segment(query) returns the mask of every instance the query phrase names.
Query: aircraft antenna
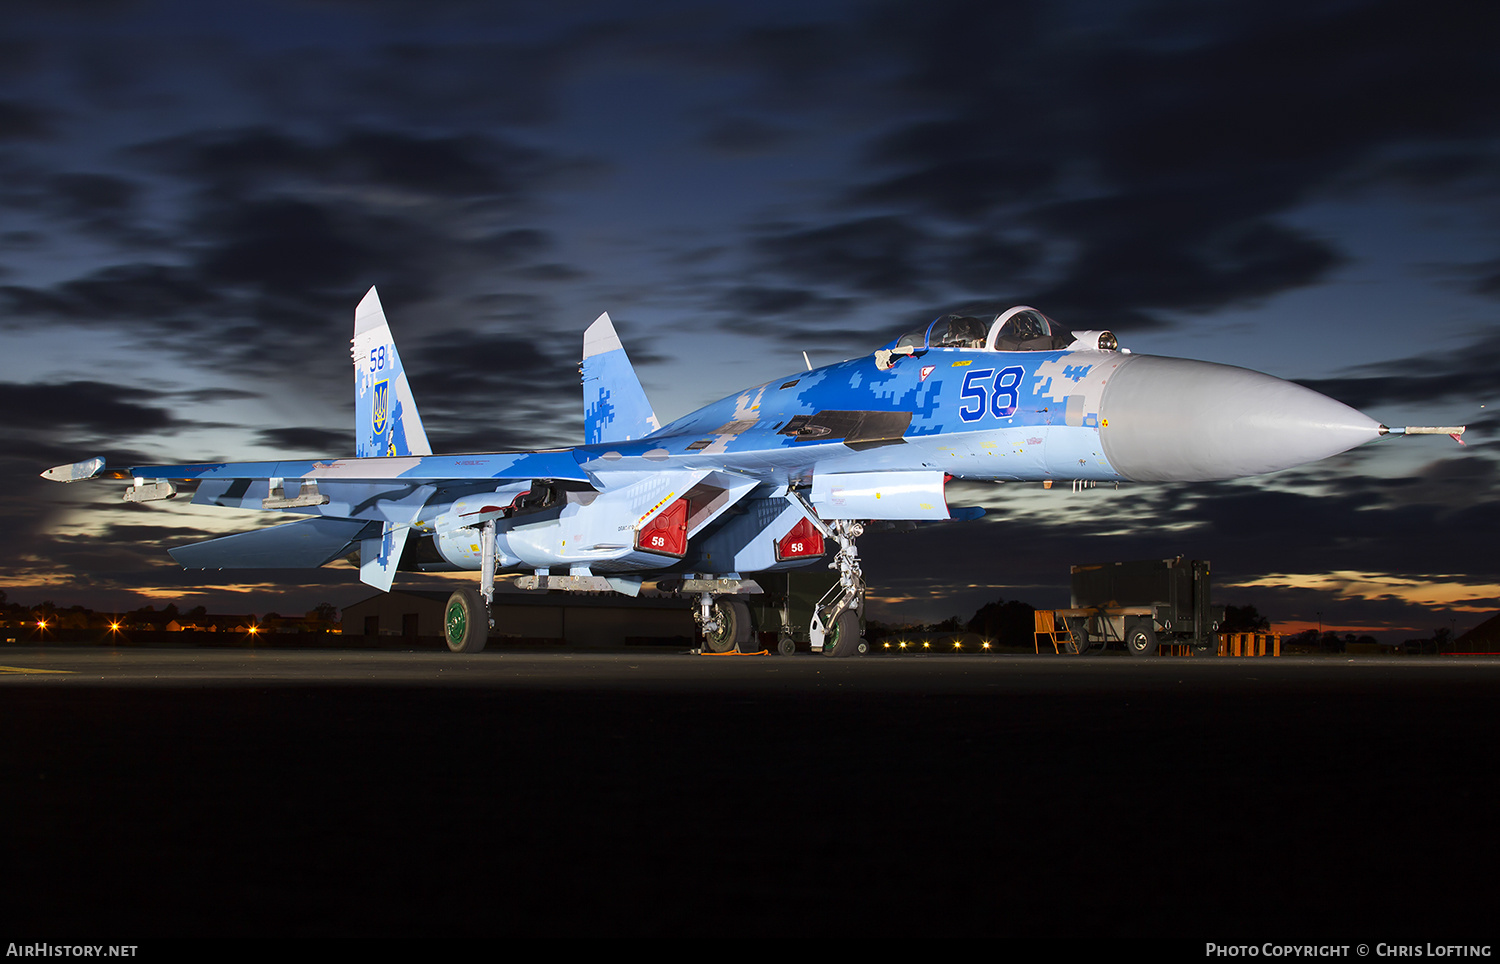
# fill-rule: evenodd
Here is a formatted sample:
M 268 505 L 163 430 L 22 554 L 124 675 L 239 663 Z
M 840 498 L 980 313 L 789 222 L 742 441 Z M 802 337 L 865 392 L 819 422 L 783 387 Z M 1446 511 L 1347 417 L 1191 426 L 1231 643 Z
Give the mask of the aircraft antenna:
M 812 365 L 805 349 L 803 352 L 804 360 L 809 371 L 813 369 Z

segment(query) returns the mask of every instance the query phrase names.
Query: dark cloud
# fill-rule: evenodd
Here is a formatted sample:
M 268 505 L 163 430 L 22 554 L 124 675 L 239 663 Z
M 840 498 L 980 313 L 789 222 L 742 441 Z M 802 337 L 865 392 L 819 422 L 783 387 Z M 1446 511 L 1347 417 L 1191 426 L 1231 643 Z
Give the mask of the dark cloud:
M 533 264 L 552 244 L 548 232 L 514 223 L 517 213 L 541 184 L 574 163 L 555 155 L 480 135 L 418 136 L 390 130 L 356 129 L 325 140 L 297 138 L 260 127 L 223 133 L 199 133 L 151 142 L 136 149 L 138 157 L 197 186 L 182 232 L 194 242 L 188 249 L 206 284 L 257 293 L 251 314 L 258 322 L 299 326 L 309 321 L 304 312 L 343 314 L 346 299 L 376 282 L 392 301 L 411 303 L 433 297 L 445 277 L 464 268 L 513 269 L 552 279 L 577 277 L 575 271 L 554 261 Z M 301 305 L 304 311 L 286 311 L 287 304 Z
M 139 192 L 138 186 L 129 180 L 110 175 L 81 173 L 55 175 L 50 182 L 63 213 L 73 217 L 85 218 L 103 213 L 117 214 L 130 210 Z
M 755 247 L 763 266 L 769 270 L 811 283 L 843 285 L 868 295 L 903 295 L 921 292 L 925 278 L 921 268 L 929 238 L 921 229 L 901 218 L 878 216 L 822 226 L 769 232 L 756 240 Z
M 0 383 L 0 409 L 9 413 L 7 419 L 11 430 L 45 432 L 72 431 L 102 435 L 139 434 L 181 428 L 186 424 L 160 403 L 165 399 L 161 393 L 109 383 L 82 380 L 55 384 Z
M 514 273 L 519 278 L 524 280 L 550 283 L 579 281 L 589 277 L 589 272 L 575 266 L 559 263 L 543 263 L 516 268 Z
M 1306 386 L 1357 408 L 1383 403 L 1406 403 L 1460 400 L 1476 404 L 1485 404 L 1500 396 L 1500 335 L 1487 335 L 1460 349 L 1449 352 L 1423 354 L 1400 360 L 1358 367 L 1349 374 L 1330 378 L 1299 380 Z
M 476 135 L 425 136 L 387 129 L 360 128 L 347 130 L 327 141 L 307 140 L 261 126 L 226 132 L 202 132 L 141 144 L 131 153 L 171 172 L 221 191 L 234 191 L 308 180 L 325 185 L 380 187 L 437 198 L 497 196 L 515 199 L 539 179 L 571 165 L 564 159 L 495 138 Z
M 748 27 L 707 48 L 718 62 L 743 66 L 758 83 L 752 99 L 770 106 L 795 109 L 805 107 L 815 94 L 855 81 L 863 69 L 861 54 L 855 42 L 859 32 L 859 26 L 831 21 L 825 22 L 805 22 L 794 24 L 765 24 Z
M 375 58 L 348 65 L 335 80 L 343 94 L 383 105 L 382 109 L 415 124 L 428 124 L 435 116 L 448 125 L 490 127 L 498 123 L 534 125 L 556 118 L 560 106 L 558 96 L 564 83 L 580 65 L 602 57 L 630 34 L 630 26 L 604 18 L 534 35 L 530 42 L 492 42 L 465 39 L 442 43 L 427 43 L 411 40 L 383 45 Z M 293 85 L 278 86 L 279 99 L 295 106 L 299 92 Z M 292 64 L 292 69 L 300 74 L 303 66 Z M 482 4 L 471 9 L 483 13 Z
M 447 330 L 431 334 L 424 345 L 403 358 L 411 377 L 429 382 L 423 393 L 423 399 L 462 400 L 471 398 L 487 387 L 513 385 L 530 391 L 581 397 L 578 387 L 577 362 L 555 359 L 526 336 L 492 332 L 487 333 L 459 330 Z
M 1472 287 L 1475 292 L 1488 298 L 1500 298 L 1500 259 L 1473 266 L 1474 273 L 1478 276 Z
M 1196 231 L 1170 228 L 1172 214 L 1144 198 L 1139 210 L 1097 226 L 1093 234 L 1085 227 L 1092 219 L 1079 216 L 1069 228 L 1083 245 L 1062 279 L 1036 297 L 1079 328 L 1111 327 L 1119 312 L 1149 308 L 1204 312 L 1231 304 L 1247 304 L 1321 279 L 1343 259 L 1331 246 L 1302 232 L 1262 221 Z M 1047 217 L 1055 224 L 1068 217 L 1052 211 Z
M 133 523 L 111 522 L 103 528 L 103 534 L 109 540 L 128 544 L 143 550 L 154 558 L 165 554 L 165 549 L 189 542 L 212 538 L 220 533 L 186 527 Z
M 142 249 L 156 248 L 158 259 L 117 265 L 47 286 L 0 286 L 0 305 L 14 324 L 36 318 L 87 325 L 130 324 L 143 340 L 201 363 L 221 360 L 247 372 L 288 364 L 282 349 L 293 336 L 301 350 L 289 359 L 328 357 L 346 339 L 351 308 L 367 288 L 378 283 L 386 302 L 406 306 L 443 298 L 446 279 L 484 269 L 540 284 L 577 281 L 584 273 L 547 255 L 553 243 L 548 232 L 516 223 L 515 211 L 539 182 L 569 164 L 564 159 L 478 135 L 422 136 L 361 127 L 324 139 L 300 138 L 260 128 L 202 132 L 155 140 L 127 152 L 132 162 L 191 188 L 174 199 L 176 224 Z M 91 174 L 69 174 L 45 180 L 49 209 L 60 216 L 91 217 L 96 228 L 131 223 L 133 209 L 144 206 L 137 181 Z
M 329 456 L 352 451 L 354 444 L 353 434 L 349 432 L 339 432 L 313 427 L 280 427 L 260 430 L 256 433 L 262 443 L 283 450 L 285 457 L 295 457 L 298 452 L 310 453 L 309 457 Z
M 340 224 L 335 212 L 328 207 L 290 199 L 278 199 L 235 206 L 228 220 L 214 223 L 220 241 L 206 255 L 198 266 L 205 284 L 212 288 L 247 286 L 293 295 L 319 289 L 347 290 L 357 285 L 356 276 L 373 260 L 373 253 L 350 224 Z
M 872 54 L 892 65 L 885 91 L 911 106 L 903 119 L 867 141 L 860 177 L 838 207 L 865 215 L 755 238 L 756 250 L 778 252 L 761 266 L 786 278 L 842 286 L 861 296 L 919 295 L 947 287 L 1024 291 L 1079 327 L 1118 326 L 1122 317 L 1142 327 L 1160 327 L 1162 311 L 1204 312 L 1252 303 L 1323 279 L 1345 259 L 1330 241 L 1276 220 L 1319 193 L 1397 168 L 1385 154 L 1398 147 L 1409 155 L 1402 175 L 1409 183 L 1447 181 L 1493 167 L 1500 114 L 1480 91 L 1495 89 L 1500 70 L 1486 51 L 1500 14 L 1468 3 L 1445 3 L 1418 19 L 1396 2 L 1212 7 L 1186 14 L 1170 5 L 1140 4 L 1079 33 L 1043 4 L 979 5 L 955 2 L 878 8 L 860 28 Z M 941 242 L 943 221 L 971 225 L 975 258 L 955 257 Z
M 257 392 L 221 387 L 199 389 L 177 390 L 171 391 L 171 397 L 175 400 L 190 404 L 206 404 L 221 401 L 226 401 L 261 398 L 262 394 Z
M 736 155 L 752 155 L 765 153 L 783 148 L 795 135 L 785 127 L 752 118 L 719 118 L 702 134 L 701 141 L 709 150 Z
M 1027 143 L 1016 129 L 955 120 L 923 121 L 880 138 L 868 150 L 868 164 L 874 168 L 894 168 L 899 172 L 852 189 L 846 201 L 854 206 L 897 204 L 924 212 L 968 222 L 984 219 L 999 207 L 1048 194 L 1062 168 L 1061 159 L 1053 155 L 1054 149 Z
M 895 298 L 931 298 L 940 290 L 980 293 L 1023 288 L 1022 276 L 1042 256 L 1038 246 L 1023 240 L 1013 241 L 980 231 L 940 233 L 923 229 L 909 219 L 880 216 L 840 222 L 813 228 L 765 228 L 755 242 L 761 283 L 738 283 L 721 291 L 715 306 L 732 315 L 724 323 L 735 326 L 746 314 L 775 324 L 764 331 L 805 341 L 809 336 L 827 339 L 830 318 L 868 317 L 879 303 Z M 780 283 L 780 278 L 790 278 L 800 284 Z
M 34 288 L 16 285 L 0 286 L 0 309 L 9 316 L 97 325 L 136 324 L 167 333 L 193 331 L 222 311 L 227 300 L 191 268 L 139 262 L 103 268 L 77 279 L 62 282 L 49 288 Z
M 8 100 L 0 100 L 0 141 L 44 140 L 54 136 L 54 123 L 51 116 L 48 112 L 26 104 Z
M 434 451 L 462 452 L 524 450 L 582 441 L 582 397 L 575 360 L 562 360 L 551 355 L 523 334 L 484 333 L 458 330 L 435 333 L 420 347 L 402 355 Z
M 743 326 L 742 315 L 757 317 L 791 315 L 798 316 L 842 314 L 857 303 L 851 298 L 830 298 L 813 289 L 784 286 L 774 287 L 751 285 L 741 285 L 725 291 L 719 299 L 719 306 L 727 313 L 734 315 L 724 323 L 733 329 Z

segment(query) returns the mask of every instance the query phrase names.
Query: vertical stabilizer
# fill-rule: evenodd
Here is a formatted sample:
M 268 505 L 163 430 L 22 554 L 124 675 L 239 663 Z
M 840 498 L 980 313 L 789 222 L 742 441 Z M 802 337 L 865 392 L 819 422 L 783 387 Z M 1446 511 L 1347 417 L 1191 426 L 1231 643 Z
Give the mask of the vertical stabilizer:
M 584 335 L 582 373 L 583 380 L 585 444 L 620 441 L 641 438 L 657 430 L 660 425 L 608 315 L 604 313 L 589 326 Z
M 351 352 L 355 371 L 355 419 L 356 455 L 361 458 L 395 455 L 431 455 L 431 450 L 409 384 L 375 288 L 371 287 L 357 307 Z

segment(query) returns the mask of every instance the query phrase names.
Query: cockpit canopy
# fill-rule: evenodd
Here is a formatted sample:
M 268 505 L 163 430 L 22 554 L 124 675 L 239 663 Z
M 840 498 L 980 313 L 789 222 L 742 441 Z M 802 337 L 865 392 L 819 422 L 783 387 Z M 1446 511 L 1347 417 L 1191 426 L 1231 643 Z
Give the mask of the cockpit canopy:
M 895 349 L 909 348 L 919 351 L 936 348 L 986 349 L 996 351 L 1048 351 L 1065 349 L 1076 341 L 1073 333 L 1041 312 L 1029 307 L 1022 306 L 1007 310 L 989 321 L 967 315 L 951 314 L 939 317 L 925 328 L 906 333 L 896 342 Z

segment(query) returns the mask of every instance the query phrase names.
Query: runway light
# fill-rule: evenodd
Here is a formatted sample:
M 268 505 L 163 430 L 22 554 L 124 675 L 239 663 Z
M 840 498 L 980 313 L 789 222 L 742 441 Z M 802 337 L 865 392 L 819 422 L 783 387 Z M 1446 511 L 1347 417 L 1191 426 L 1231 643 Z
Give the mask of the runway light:
M 962 645 L 959 640 L 954 640 L 953 646 L 955 650 L 962 650 Z
M 991 643 L 987 640 L 982 641 L 982 649 L 988 651 L 991 647 Z
M 922 645 L 924 650 L 930 649 L 930 641 L 926 641 L 924 640 Z

